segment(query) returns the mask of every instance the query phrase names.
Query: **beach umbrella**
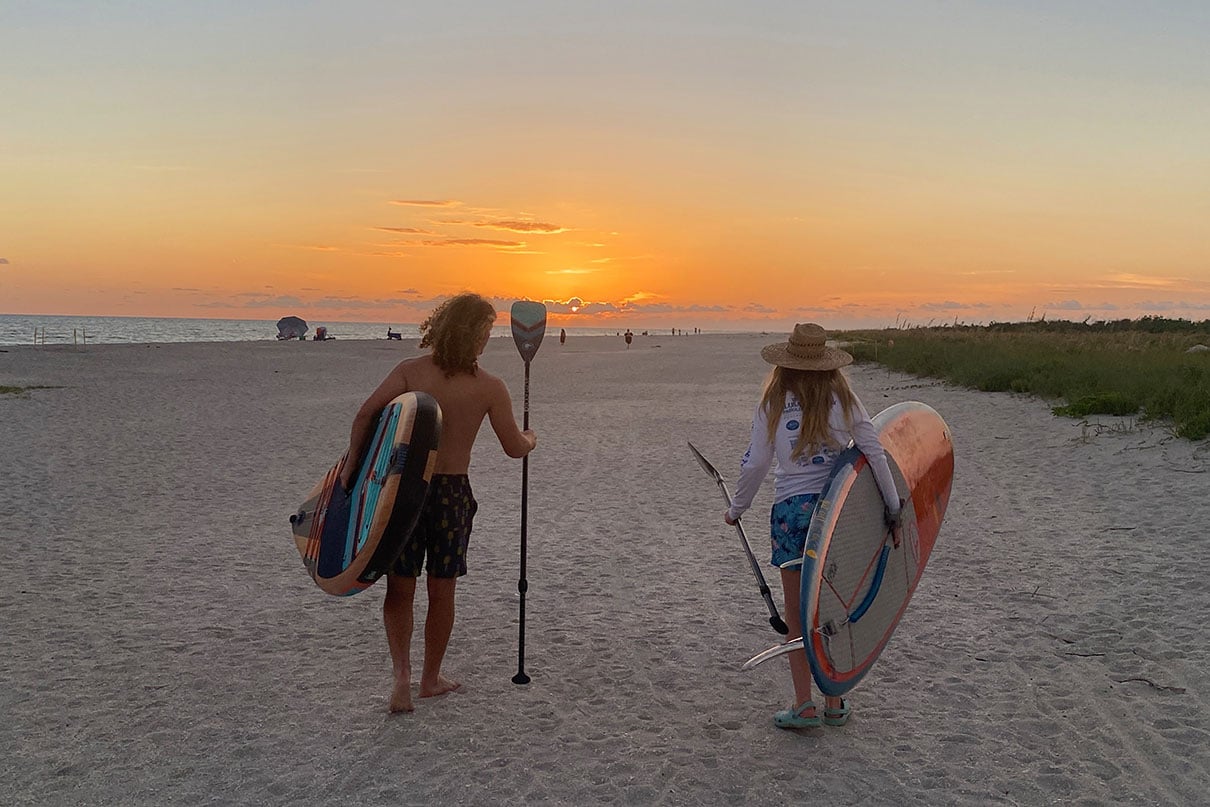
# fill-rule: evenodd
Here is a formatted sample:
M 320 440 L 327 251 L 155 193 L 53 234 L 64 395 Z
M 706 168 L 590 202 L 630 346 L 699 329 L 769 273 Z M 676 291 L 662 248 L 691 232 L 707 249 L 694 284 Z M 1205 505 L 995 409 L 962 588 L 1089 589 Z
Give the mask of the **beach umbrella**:
M 295 316 L 287 316 L 282 318 L 276 323 L 279 331 L 277 339 L 290 339 L 295 338 L 302 339 L 308 330 L 308 324 L 302 319 Z

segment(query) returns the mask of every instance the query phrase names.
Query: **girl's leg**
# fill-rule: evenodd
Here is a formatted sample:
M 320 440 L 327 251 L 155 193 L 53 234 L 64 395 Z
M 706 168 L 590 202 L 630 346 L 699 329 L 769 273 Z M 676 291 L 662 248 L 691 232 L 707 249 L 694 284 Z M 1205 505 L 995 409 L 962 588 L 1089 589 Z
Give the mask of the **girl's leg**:
M 792 639 L 802 636 L 802 629 L 800 609 L 801 570 L 797 569 L 782 569 L 781 573 L 785 610 L 785 619 L 789 629 L 788 638 Z M 812 677 L 805 651 L 801 650 L 788 654 L 789 662 L 795 695 L 795 707 L 812 699 Z

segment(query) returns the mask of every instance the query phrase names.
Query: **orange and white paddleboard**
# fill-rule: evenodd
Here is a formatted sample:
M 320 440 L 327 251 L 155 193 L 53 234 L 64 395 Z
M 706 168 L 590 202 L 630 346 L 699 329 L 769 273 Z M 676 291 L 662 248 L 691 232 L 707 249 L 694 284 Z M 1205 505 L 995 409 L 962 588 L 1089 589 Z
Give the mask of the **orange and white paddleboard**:
M 744 665 L 746 671 L 771 658 L 805 648 L 815 682 L 826 696 L 840 696 L 854 687 L 870 669 L 896 629 L 917 586 L 937 537 L 949 501 L 954 469 L 953 435 L 937 411 L 919 401 L 896 404 L 872 418 L 901 496 L 906 497 L 900 539 L 897 543 L 883 521 L 883 502 L 866 456 L 853 446 L 839 456 L 810 523 L 802 563 L 801 615 L 806 642 L 801 637 L 759 654 Z

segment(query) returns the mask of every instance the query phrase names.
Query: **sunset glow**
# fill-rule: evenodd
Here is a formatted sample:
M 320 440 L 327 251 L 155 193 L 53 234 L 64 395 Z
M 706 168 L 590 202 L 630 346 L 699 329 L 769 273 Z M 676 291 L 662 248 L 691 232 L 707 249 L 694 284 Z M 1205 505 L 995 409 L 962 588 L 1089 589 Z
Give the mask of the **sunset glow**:
M 238 4 L 7 4 L 0 15 L 7 42 L 0 56 L 0 313 L 322 319 L 414 323 L 448 294 L 470 289 L 500 300 L 547 300 L 554 325 L 761 329 L 811 319 L 832 327 L 1023 319 L 1033 312 L 1055 318 L 1210 317 L 1210 168 L 1204 137 L 1210 130 L 1210 11 L 1198 4 L 840 4 L 809 2 L 590 5 L 549 1 L 512 4 L 465 2 L 430 5 L 355 2 L 329 8 Z

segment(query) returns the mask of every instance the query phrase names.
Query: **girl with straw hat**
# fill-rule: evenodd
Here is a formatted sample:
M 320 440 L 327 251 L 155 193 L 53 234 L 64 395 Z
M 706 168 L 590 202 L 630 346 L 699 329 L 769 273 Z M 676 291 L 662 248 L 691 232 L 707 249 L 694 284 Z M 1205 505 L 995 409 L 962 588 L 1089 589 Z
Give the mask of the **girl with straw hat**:
M 751 505 L 755 494 L 774 463 L 775 495 L 771 515 L 772 564 L 780 568 L 785 604 L 785 615 L 791 637 L 802 636 L 800 605 L 801 567 L 808 525 L 836 458 L 851 439 L 868 458 L 884 501 L 888 523 L 897 529 L 901 503 L 882 447 L 867 412 L 839 369 L 853 362 L 850 353 L 826 345 L 827 332 L 818 324 L 797 324 L 787 341 L 763 347 L 761 357 L 773 366 L 754 414 L 750 445 L 741 462 L 741 471 L 732 504 L 723 517 L 731 526 Z M 826 697 L 822 714 L 812 699 L 811 672 L 804 650 L 788 654 L 795 697 L 793 705 L 774 714 L 774 725 L 788 729 L 844 725 L 851 709 L 842 697 Z

